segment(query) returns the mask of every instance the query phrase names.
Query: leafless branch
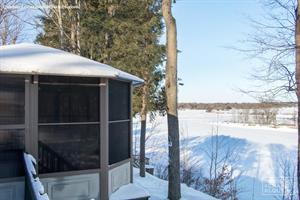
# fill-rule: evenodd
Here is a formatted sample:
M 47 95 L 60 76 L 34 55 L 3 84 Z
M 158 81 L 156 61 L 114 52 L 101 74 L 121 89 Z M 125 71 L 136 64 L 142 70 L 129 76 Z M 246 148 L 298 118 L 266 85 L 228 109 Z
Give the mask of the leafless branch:
M 264 7 L 265 12 L 261 19 L 249 19 L 249 20 L 254 32 L 247 35 L 247 39 L 241 42 L 247 47 L 241 48 L 234 48 L 246 54 L 250 58 L 259 60 L 262 66 L 256 66 L 253 73 L 249 78 L 256 81 L 258 90 L 254 90 L 242 89 L 241 92 L 248 94 L 253 97 L 257 98 L 262 95 L 266 98 L 284 97 L 288 93 L 294 93 L 296 89 L 295 72 L 295 48 L 296 50 L 295 39 L 296 9 L 297 0 L 265 0 Z
M 18 18 L 18 11 L 16 8 L 19 4 L 19 0 L 0 0 L 0 45 L 13 44 L 15 44 L 19 38 L 22 30 L 23 29 L 23 25 L 22 24 Z

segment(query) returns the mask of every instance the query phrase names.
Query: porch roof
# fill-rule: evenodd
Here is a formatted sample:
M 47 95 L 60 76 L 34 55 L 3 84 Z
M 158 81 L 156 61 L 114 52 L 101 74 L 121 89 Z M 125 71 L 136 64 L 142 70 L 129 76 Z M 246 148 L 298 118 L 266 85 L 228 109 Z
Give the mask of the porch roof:
M 57 49 L 36 44 L 24 43 L 19 44 L 0 46 L 0 73 L 19 74 L 27 74 L 50 75 L 67 76 L 90 77 L 103 77 L 119 79 L 130 81 L 132 81 L 134 86 L 135 85 L 143 84 L 143 80 L 135 76 L 110 66 L 105 64 L 101 63 L 67 52 Z

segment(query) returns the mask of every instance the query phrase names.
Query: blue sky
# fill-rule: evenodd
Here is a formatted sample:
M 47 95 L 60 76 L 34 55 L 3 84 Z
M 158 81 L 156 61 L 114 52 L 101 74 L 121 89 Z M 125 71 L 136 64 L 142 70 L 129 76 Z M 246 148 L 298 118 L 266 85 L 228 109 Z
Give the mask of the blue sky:
M 259 64 L 252 60 L 246 59 L 246 56 L 241 53 L 226 47 L 233 46 L 240 47 L 245 44 L 238 42 L 247 38 L 246 34 L 252 31 L 250 27 L 248 17 L 250 16 L 255 18 L 260 16 L 261 10 L 261 5 L 258 0 L 177 0 L 173 7 L 174 15 L 177 21 L 178 35 L 178 47 L 180 51 L 178 62 L 178 76 L 183 80 L 184 86 L 180 86 L 179 91 L 179 102 L 255 102 L 255 99 L 239 92 L 239 88 L 246 89 L 250 89 L 253 85 L 249 79 L 248 79 L 253 68 Z M 30 34 L 29 38 L 25 39 L 25 41 L 33 42 L 37 31 L 31 29 L 25 34 Z
M 177 3 L 172 7 L 177 21 L 178 35 L 178 48 L 182 51 L 179 55 L 179 66 L 178 76 L 183 79 L 184 86 L 179 88 L 179 102 L 251 102 L 256 101 L 252 98 L 239 92 L 237 88 L 249 89 L 252 85 L 248 78 L 253 68 L 257 63 L 248 59 L 241 53 L 226 47 L 231 46 L 240 46 L 245 45 L 239 41 L 247 38 L 246 34 L 252 31 L 250 26 L 248 16 L 254 17 L 260 16 L 261 6 L 256 0 L 177 0 Z

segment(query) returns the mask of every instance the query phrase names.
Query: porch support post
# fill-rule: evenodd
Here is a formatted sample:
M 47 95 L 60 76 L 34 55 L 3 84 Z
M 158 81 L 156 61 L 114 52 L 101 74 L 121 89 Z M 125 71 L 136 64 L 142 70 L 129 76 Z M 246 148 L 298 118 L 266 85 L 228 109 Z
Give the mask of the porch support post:
M 30 135 L 30 152 L 29 152 L 38 162 L 38 76 L 36 75 L 34 75 L 30 89 L 29 107 L 30 111 L 29 115 L 30 119 L 30 129 L 29 127 L 30 133 L 29 132 Z M 39 165 L 35 166 L 38 167 L 38 166 Z
M 129 148 L 130 146 L 130 152 L 129 150 L 130 154 L 130 183 L 133 183 L 133 161 L 134 163 L 133 156 L 133 123 L 132 125 L 133 121 L 132 119 L 133 115 L 132 117 L 133 113 L 132 111 L 133 107 L 132 104 L 133 88 L 132 83 L 130 86 L 130 101 L 129 99 L 130 103 L 130 143 Z
M 31 141 L 30 123 L 30 95 L 31 79 L 31 75 L 30 77 L 29 75 L 25 77 L 25 151 L 32 154 Z
M 109 94 L 108 79 L 106 78 L 101 78 L 100 83 L 100 169 L 101 167 L 100 174 L 100 183 L 99 181 L 100 189 L 100 200 L 108 200 L 109 198 L 109 134 Z

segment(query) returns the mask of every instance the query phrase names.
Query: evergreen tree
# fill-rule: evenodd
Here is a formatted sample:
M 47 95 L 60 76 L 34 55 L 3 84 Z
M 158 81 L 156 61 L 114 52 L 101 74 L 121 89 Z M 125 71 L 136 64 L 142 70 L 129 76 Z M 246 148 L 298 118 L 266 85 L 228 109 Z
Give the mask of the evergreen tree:
M 82 29 L 94 30 L 95 32 L 89 32 L 85 41 L 87 46 L 86 56 L 96 60 L 116 66 L 126 71 L 136 75 L 144 79 L 146 83 L 140 88 L 135 91 L 133 109 L 134 113 L 140 113 L 141 120 L 140 155 L 140 175 L 145 177 L 145 156 L 146 120 L 148 112 L 157 110 L 157 100 L 160 101 L 159 95 L 160 83 L 163 77 L 162 69 L 158 67 L 162 63 L 164 55 L 164 46 L 159 44 L 159 37 L 161 36 L 163 27 L 162 21 L 162 17 L 160 13 L 160 1 L 156 0 L 141 1 L 131 0 L 126 1 L 112 1 L 109 3 L 101 3 L 89 5 L 86 14 L 89 17 L 84 17 L 85 21 Z
M 159 44 L 159 40 L 163 29 L 162 16 L 160 12 L 161 4 L 161 0 L 108 0 L 104 1 L 94 0 L 81 1 L 80 14 L 80 54 L 85 57 L 104 63 L 108 64 L 135 75 L 145 80 L 145 84 L 134 91 L 133 102 L 133 114 L 139 113 L 141 117 L 141 141 L 140 158 L 141 175 L 145 177 L 145 145 L 146 123 L 146 117 L 149 110 L 152 114 L 161 107 L 161 91 L 161 82 L 164 76 L 162 68 L 159 66 L 163 63 L 165 49 L 163 45 Z M 37 38 L 37 42 L 58 48 L 60 44 L 60 28 L 53 23 L 58 19 L 51 19 L 56 17 L 54 14 L 45 16 L 45 15 L 40 18 L 44 27 L 44 31 Z M 71 20 L 70 14 L 64 14 L 65 29 L 66 35 L 69 35 Z M 65 49 L 70 51 L 72 45 L 70 40 L 66 40 Z

